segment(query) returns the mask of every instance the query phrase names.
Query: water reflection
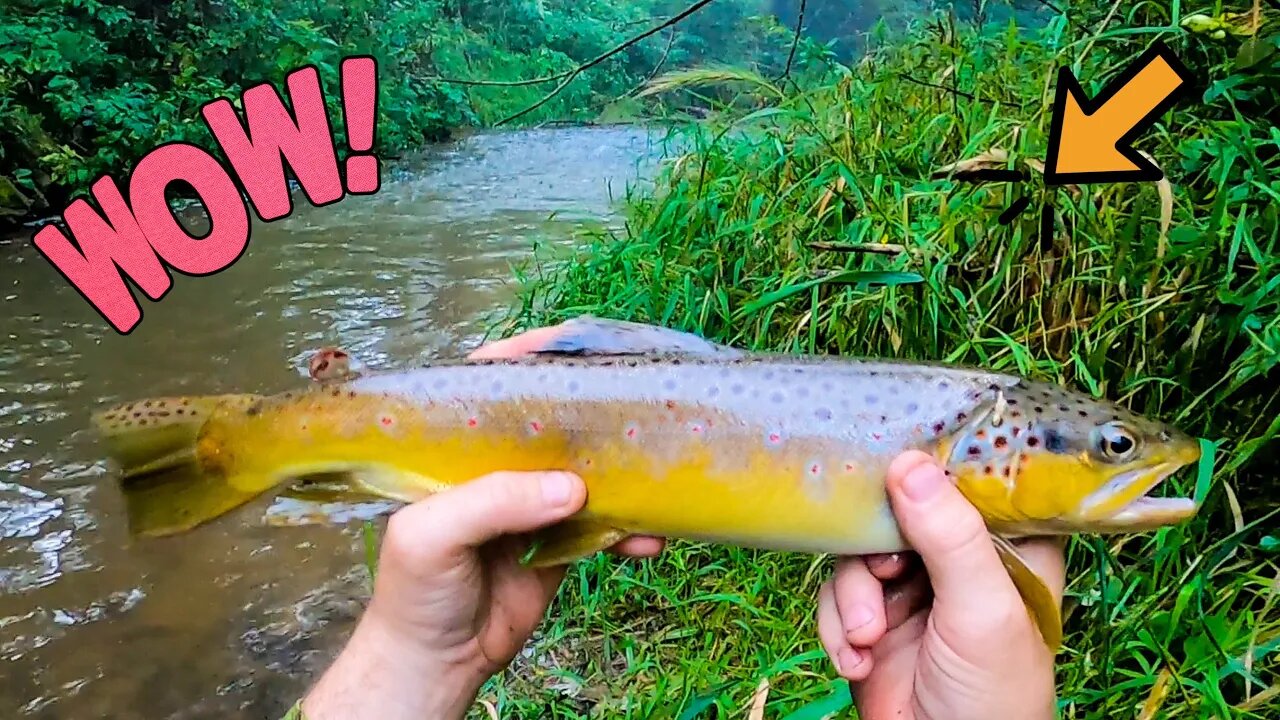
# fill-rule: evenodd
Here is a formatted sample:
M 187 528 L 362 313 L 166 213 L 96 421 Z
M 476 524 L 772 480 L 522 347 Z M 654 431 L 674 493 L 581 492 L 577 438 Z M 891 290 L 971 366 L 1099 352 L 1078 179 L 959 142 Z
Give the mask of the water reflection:
M 26 234 L 0 244 L 0 469 L 0 717 L 224 718 L 277 717 L 304 688 L 309 673 L 326 663 L 360 609 L 365 579 L 356 529 L 287 526 L 287 512 L 267 526 L 262 503 L 180 538 L 135 543 L 127 537 L 121 503 L 86 425 L 88 413 L 102 404 L 159 394 L 278 391 L 303 382 L 305 358 L 317 345 L 342 344 L 373 368 L 413 363 L 443 353 L 459 352 L 478 342 L 486 313 L 508 300 L 510 264 L 524 258 L 535 240 L 572 245 L 584 226 L 615 222 L 610 194 L 651 167 L 661 136 L 632 129 L 568 129 L 479 135 L 407 159 L 389 172 L 380 193 L 316 209 L 300 200 L 293 218 L 255 226 L 248 251 L 234 267 L 207 278 L 179 277 L 162 303 L 143 302 L 144 320 L 129 337 L 118 336 L 31 247 Z

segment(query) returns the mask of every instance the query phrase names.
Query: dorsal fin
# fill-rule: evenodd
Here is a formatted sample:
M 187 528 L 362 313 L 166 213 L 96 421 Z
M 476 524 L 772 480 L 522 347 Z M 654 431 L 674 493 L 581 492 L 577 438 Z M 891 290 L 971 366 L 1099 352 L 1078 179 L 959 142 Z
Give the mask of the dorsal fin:
M 647 355 L 664 354 L 733 357 L 743 357 L 743 351 L 709 341 L 694 334 L 642 323 L 607 319 L 584 315 L 554 326 L 540 328 L 482 346 L 472 358 L 507 357 L 527 354 L 540 355 L 582 356 Z

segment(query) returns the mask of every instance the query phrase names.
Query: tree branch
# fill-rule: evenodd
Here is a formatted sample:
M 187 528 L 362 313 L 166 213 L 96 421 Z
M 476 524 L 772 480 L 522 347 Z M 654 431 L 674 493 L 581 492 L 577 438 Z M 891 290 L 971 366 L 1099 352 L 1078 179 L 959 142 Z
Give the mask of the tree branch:
M 792 42 L 784 71 L 778 79 L 779 81 L 786 78 L 790 75 L 800 39 L 806 11 L 807 0 L 801 0 L 800 4 Z
M 570 79 L 647 38 L 665 29 L 674 25 L 703 8 L 715 0 L 698 0 L 680 13 L 592 59 L 572 69 L 551 75 L 530 79 L 513 81 L 471 80 L 440 77 L 427 78 L 432 82 L 473 86 L 502 87 L 513 87 L 535 85 L 559 80 Z
M 710 4 L 713 0 L 698 0 L 670 19 L 632 38 L 574 69 L 549 78 L 554 79 L 561 78 L 562 80 L 556 87 L 536 103 L 495 123 L 495 127 L 511 122 L 533 111 L 549 102 L 557 95 L 574 79 L 583 72 L 664 29 L 671 27 Z M 519 84 L 535 84 L 528 81 L 524 81 Z

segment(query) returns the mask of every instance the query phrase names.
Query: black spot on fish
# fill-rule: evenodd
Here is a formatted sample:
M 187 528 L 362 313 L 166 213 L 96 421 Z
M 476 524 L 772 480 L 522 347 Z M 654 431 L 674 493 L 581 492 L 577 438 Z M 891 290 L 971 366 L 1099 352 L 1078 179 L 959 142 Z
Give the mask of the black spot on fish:
M 980 456 L 982 453 L 981 447 L 977 445 L 973 445 L 968 448 L 968 455 L 975 457 Z
M 1039 437 L 1033 435 L 1028 437 L 1026 443 L 1028 447 L 1035 447 L 1039 446 L 1040 442 Z
M 1034 412 L 1038 414 L 1042 414 L 1044 412 L 1044 408 L 1041 406 L 1035 406 L 1034 411 Z
M 152 407 L 152 401 L 148 400 L 143 402 L 143 407 L 148 408 Z
M 963 412 L 957 414 L 956 418 L 958 423 L 963 423 L 967 418 L 967 414 Z
M 815 410 L 814 414 L 819 420 L 828 421 L 832 419 L 833 415 L 832 411 L 829 408 L 821 407 Z
M 945 428 L 944 422 L 938 422 L 934 424 L 933 429 L 934 434 L 941 434 Z
M 259 415 L 262 411 L 263 407 L 263 403 L 260 401 L 254 403 L 246 409 L 246 414 L 251 417 Z
M 1046 429 L 1044 435 L 1046 449 L 1052 452 L 1058 453 L 1065 452 L 1067 448 L 1067 442 L 1065 436 L 1051 429 Z
M 950 387 L 949 383 L 945 381 L 940 381 L 937 387 L 941 390 L 946 390 Z
M 1078 411 L 1078 415 L 1083 418 L 1085 418 L 1089 415 L 1087 411 L 1082 409 Z
M 780 392 L 773 392 L 770 396 L 771 401 L 775 403 L 781 403 L 785 400 L 785 396 Z
M 999 449 L 1002 449 L 1006 447 L 1008 443 L 1007 437 L 1001 435 L 994 438 L 994 446 Z

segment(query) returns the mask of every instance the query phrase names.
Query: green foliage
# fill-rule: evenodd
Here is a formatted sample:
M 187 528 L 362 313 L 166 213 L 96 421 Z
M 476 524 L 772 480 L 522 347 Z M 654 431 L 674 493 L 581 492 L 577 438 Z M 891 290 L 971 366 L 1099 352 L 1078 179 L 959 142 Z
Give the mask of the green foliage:
M 221 96 L 237 101 L 242 90 L 265 80 L 279 85 L 287 73 L 305 64 L 317 67 L 334 112 L 341 106 L 337 91 L 341 58 L 354 54 L 372 54 L 380 63 L 378 150 L 393 154 L 447 137 L 454 127 L 495 123 L 537 102 L 555 83 L 510 87 L 482 87 L 440 81 L 445 78 L 511 82 L 564 72 L 623 43 L 677 8 L 670 0 L 625 0 L 588 4 L 559 0 L 369 0 L 331 1 L 186 0 L 9 0 L 0 21 L 0 220 L 54 210 L 105 172 L 123 178 L 130 163 L 161 142 L 180 140 L 214 147 L 198 108 Z M 698 14 L 700 26 L 647 38 L 579 76 L 523 122 L 591 119 L 612 100 L 627 95 L 659 68 L 706 60 L 748 62 L 754 53 L 777 59 L 790 37 L 769 20 L 751 20 L 759 3 L 749 0 L 718 0 Z M 699 28 L 734 37 L 734 42 L 696 37 Z
M 746 347 L 788 351 L 924 358 L 979 365 L 1067 383 L 1167 419 L 1205 438 L 1209 451 L 1198 477 L 1173 479 L 1177 491 L 1204 499 L 1200 516 L 1185 526 L 1132 537 L 1074 539 L 1069 547 L 1068 636 L 1060 664 L 1060 710 L 1068 718 L 1164 717 L 1275 718 L 1280 712 L 1280 598 L 1276 554 L 1280 409 L 1280 135 L 1267 117 L 1276 100 L 1275 57 L 1245 68 L 1237 60 L 1246 36 L 1217 38 L 1184 30 L 1175 7 L 1143 3 L 1105 24 L 1111 2 L 1054 19 L 1039 33 L 996 27 L 980 35 L 947 19 L 921 27 L 912 42 L 883 48 L 793 89 L 747 71 L 690 71 L 660 79 L 660 90 L 728 82 L 750 100 L 676 139 L 654 191 L 631 193 L 626 235 L 605 235 L 569 260 L 541 257 L 506 325 L 515 330 L 586 313 L 661 323 Z M 830 693 L 833 672 L 817 650 L 812 601 L 827 571 L 825 560 L 677 543 L 673 551 L 643 565 L 600 558 L 577 566 L 533 658 L 490 688 L 504 715 L 562 717 L 591 707 L 617 717 L 739 717 L 764 676 L 773 683 L 766 717 L 783 717 Z M 1091 93 L 1158 38 L 1174 47 L 1203 81 L 1201 96 L 1181 104 L 1138 142 L 1168 172 L 1173 205 L 1165 226 L 1161 186 L 1149 183 L 1047 188 L 1033 167 L 1045 154 L 1053 79 L 1060 63 L 1072 64 Z M 1027 183 L 978 182 L 934 169 L 997 149 L 1008 152 L 1008 168 L 1033 168 Z M 1029 211 L 1005 226 L 996 219 L 1021 195 L 1032 200 Z M 1052 232 L 1041 236 L 1041 212 L 1051 212 Z

